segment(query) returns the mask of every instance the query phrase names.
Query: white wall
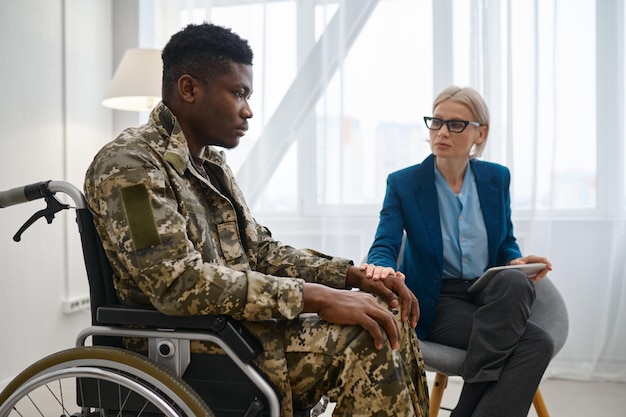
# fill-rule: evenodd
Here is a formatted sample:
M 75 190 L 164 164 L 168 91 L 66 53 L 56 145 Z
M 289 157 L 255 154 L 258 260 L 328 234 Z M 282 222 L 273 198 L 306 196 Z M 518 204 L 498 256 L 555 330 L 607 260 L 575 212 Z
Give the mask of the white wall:
M 49 0 L 0 1 L 0 81 L 2 85 L 3 100 L 0 104 L 0 146 L 0 190 L 44 180 L 67 180 L 82 188 L 82 179 L 91 155 L 111 137 L 112 113 L 101 106 L 100 102 L 112 73 L 112 56 L 111 1 Z M 91 322 L 86 311 L 68 315 L 62 313 L 61 306 L 64 299 L 88 294 L 87 285 L 73 212 L 58 213 L 56 220 L 49 226 L 43 218 L 24 233 L 21 243 L 13 242 L 12 236 L 31 214 L 46 206 L 42 200 L 0 210 L 0 340 L 0 388 L 18 372 L 34 361 L 50 353 L 73 346 L 77 332 Z

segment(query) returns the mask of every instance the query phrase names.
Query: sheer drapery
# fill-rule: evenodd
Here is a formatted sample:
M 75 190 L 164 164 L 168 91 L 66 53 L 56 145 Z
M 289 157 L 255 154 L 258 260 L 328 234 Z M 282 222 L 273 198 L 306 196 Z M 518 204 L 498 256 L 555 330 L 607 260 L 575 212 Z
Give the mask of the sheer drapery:
M 433 96 L 448 84 L 469 85 L 481 91 L 489 104 L 492 118 L 489 143 L 483 158 L 506 165 L 511 169 L 514 223 L 523 252 L 549 256 L 555 267 L 551 277 L 563 294 L 570 313 L 570 336 L 564 348 L 548 369 L 548 375 L 572 378 L 626 381 L 626 251 L 624 158 L 624 0 L 350 0 L 212 1 L 186 0 L 173 11 L 172 2 L 145 2 L 144 7 L 162 11 L 147 14 L 149 19 L 159 18 L 153 39 L 167 39 L 175 29 L 190 23 L 207 20 L 230 27 L 249 40 L 255 52 L 253 109 L 255 113 L 248 136 L 227 155 L 258 219 L 272 230 L 275 237 L 295 246 L 308 247 L 360 261 L 372 241 L 388 173 L 418 162 L 429 153 L 422 116 L 429 115 Z
M 548 375 L 585 379 L 591 378 L 626 381 L 626 341 L 625 320 L 626 283 L 624 216 L 624 4 L 622 0 L 572 1 L 552 0 L 529 2 L 484 0 L 472 2 L 472 49 L 477 52 L 472 58 L 472 84 L 483 92 L 495 117 L 485 158 L 503 163 L 511 168 L 514 218 L 524 253 L 545 253 L 555 264 L 551 276 L 565 297 L 570 313 L 570 337 L 562 353 L 549 368 Z M 493 144 L 494 137 L 507 139 Z

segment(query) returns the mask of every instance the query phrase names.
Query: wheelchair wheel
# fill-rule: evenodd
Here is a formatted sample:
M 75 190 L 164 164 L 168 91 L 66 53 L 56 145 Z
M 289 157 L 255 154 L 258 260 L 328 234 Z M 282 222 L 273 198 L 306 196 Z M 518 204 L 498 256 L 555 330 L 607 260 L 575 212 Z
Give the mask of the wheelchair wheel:
M 151 416 L 183 417 L 214 416 L 201 398 L 181 379 L 165 368 L 140 355 L 122 349 L 102 346 L 73 348 L 50 355 L 33 364 L 18 375 L 0 394 L 0 417 L 17 416 L 93 417 L 118 416 L 130 417 Z

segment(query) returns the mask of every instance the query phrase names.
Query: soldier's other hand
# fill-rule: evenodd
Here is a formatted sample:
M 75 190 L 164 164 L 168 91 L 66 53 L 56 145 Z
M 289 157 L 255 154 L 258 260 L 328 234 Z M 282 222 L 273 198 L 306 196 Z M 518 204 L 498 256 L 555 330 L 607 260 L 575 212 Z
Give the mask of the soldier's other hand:
M 358 325 L 367 330 L 372 337 L 376 349 L 382 349 L 384 339 L 383 330 L 387 336 L 392 349 L 398 349 L 400 345 L 400 331 L 392 312 L 378 303 L 374 295 L 360 291 L 339 290 L 318 284 L 306 283 L 304 289 L 304 312 L 315 312 L 324 320 L 330 323 L 346 325 Z

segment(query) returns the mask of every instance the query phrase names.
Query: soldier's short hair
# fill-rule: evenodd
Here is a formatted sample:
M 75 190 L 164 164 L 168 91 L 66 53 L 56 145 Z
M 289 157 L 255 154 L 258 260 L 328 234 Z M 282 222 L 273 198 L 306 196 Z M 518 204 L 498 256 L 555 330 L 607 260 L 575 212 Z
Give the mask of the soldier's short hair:
M 187 74 L 206 83 L 210 83 L 215 77 L 226 73 L 229 69 L 230 62 L 252 65 L 253 53 L 247 41 L 243 39 L 229 28 L 207 23 L 201 24 L 190 24 L 171 37 L 162 52 L 163 67 L 162 94 L 164 101 L 170 98 L 175 89 L 178 80 L 182 75 Z

